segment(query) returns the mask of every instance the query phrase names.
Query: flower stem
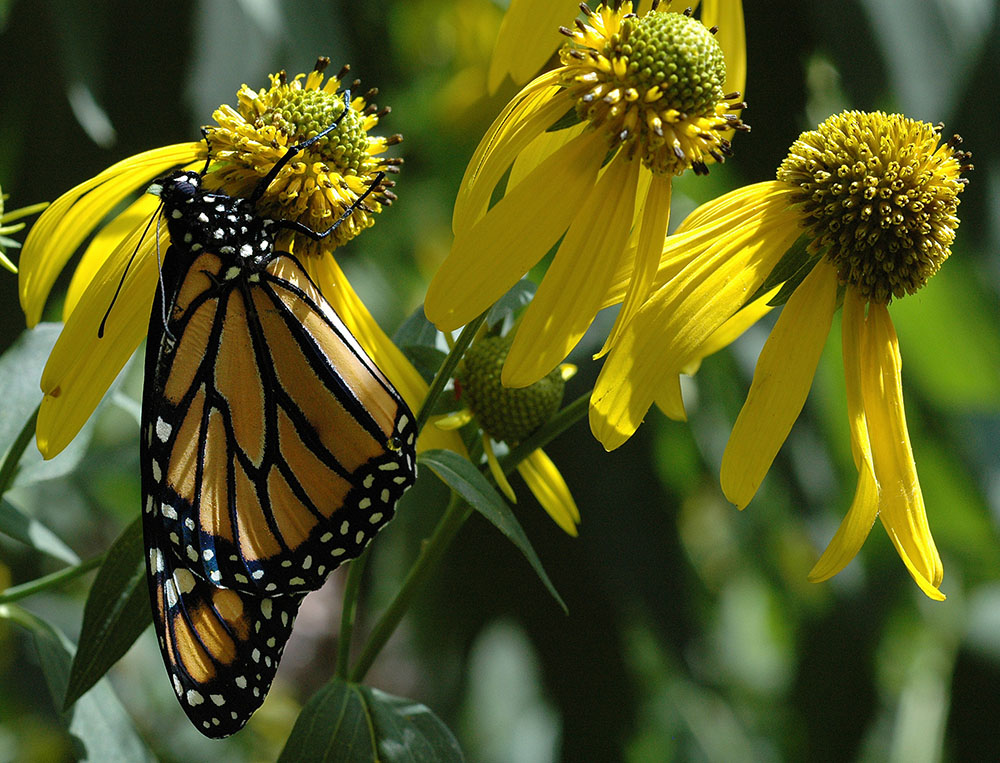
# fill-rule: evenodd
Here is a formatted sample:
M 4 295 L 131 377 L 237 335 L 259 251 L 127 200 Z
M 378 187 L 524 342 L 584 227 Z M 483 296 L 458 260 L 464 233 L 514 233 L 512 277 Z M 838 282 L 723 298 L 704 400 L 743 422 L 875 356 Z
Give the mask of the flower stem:
M 537 431 L 510 450 L 508 454 L 500 459 L 501 465 L 505 473 L 509 473 L 522 461 L 539 448 L 543 447 L 585 416 L 589 409 L 589 402 L 592 391 L 587 391 L 561 410 L 551 419 Z
M 337 647 L 336 678 L 345 679 L 347 675 L 352 635 L 356 617 L 358 598 L 361 580 L 371 552 L 370 544 L 362 554 L 349 565 L 343 601 L 340 630 Z
M 425 542 L 417 559 L 396 596 L 376 624 L 357 662 L 351 671 L 349 680 L 360 683 L 405 614 L 413 598 L 423 583 L 436 567 L 458 531 L 473 511 L 454 491 L 448 505 L 430 538 Z
M 34 411 L 26 422 L 10 449 L 0 468 L 0 496 L 5 493 L 16 473 L 17 466 L 35 431 L 40 405 Z
M 63 569 L 51 574 L 17 586 L 10 587 L 0 594 L 0 604 L 13 602 L 77 578 L 101 565 L 106 557 L 106 553 L 92 558 L 77 565 Z
M 417 429 L 418 433 L 422 430 L 433 410 L 438 398 L 452 375 L 455 368 L 486 318 L 488 312 L 484 312 L 465 326 L 434 378 L 422 405 L 417 415 Z

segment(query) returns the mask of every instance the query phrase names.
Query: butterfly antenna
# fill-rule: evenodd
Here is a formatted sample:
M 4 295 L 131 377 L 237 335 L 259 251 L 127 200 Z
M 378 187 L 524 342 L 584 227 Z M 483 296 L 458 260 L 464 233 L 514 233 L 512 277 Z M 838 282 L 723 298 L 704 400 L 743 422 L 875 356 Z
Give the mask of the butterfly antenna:
M 158 221 L 164 203 L 161 201 L 156 210 L 147 223 L 139 240 L 122 274 L 121 278 L 111 301 L 103 317 L 98 330 L 98 339 L 103 338 L 107 320 L 114 305 L 122 289 L 127 273 L 137 254 L 154 219 Z M 157 246 L 159 241 L 157 237 Z
M 342 96 L 344 108 L 331 124 L 314 136 L 302 142 L 288 148 L 283 156 L 277 160 L 265 177 L 261 180 L 249 198 L 250 204 L 256 204 L 283 168 L 299 153 L 309 147 L 335 129 L 350 110 L 351 96 L 349 89 L 345 89 Z
M 161 294 L 161 306 L 163 327 L 165 335 L 169 338 L 172 343 L 176 344 L 176 338 L 172 333 L 168 327 L 166 290 L 162 273 L 162 263 L 160 253 L 159 219 L 157 223 L 156 242 L 156 252 L 158 271 L 158 282 Z
M 211 161 L 211 150 L 210 139 L 208 133 L 208 128 L 202 125 L 201 129 L 201 133 L 206 144 L 206 162 L 204 167 L 200 173 L 202 177 L 207 174 Z
M 302 234 L 315 241 L 325 238 L 333 232 L 361 206 L 367 197 L 373 193 L 380 185 L 381 181 L 385 178 L 385 172 L 380 171 L 359 197 L 351 204 L 331 226 L 322 232 L 318 232 L 299 222 L 291 220 L 279 220 L 274 222 L 274 228 L 290 230 Z

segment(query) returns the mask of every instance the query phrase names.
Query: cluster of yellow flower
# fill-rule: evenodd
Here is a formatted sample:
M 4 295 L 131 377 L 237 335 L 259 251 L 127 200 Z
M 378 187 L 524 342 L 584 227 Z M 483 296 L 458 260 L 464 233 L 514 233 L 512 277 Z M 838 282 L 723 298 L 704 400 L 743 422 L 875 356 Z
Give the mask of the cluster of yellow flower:
M 731 155 L 734 134 L 748 129 L 741 120 L 746 66 L 742 0 L 704 0 L 699 15 L 627 2 L 588 9 L 574 22 L 574 3 L 512 0 L 489 72 L 492 89 L 507 75 L 525 81 L 552 54 L 551 18 L 564 19 L 560 65 L 526 84 L 493 123 L 470 162 L 454 205 L 454 246 L 428 288 L 425 315 L 443 332 L 459 329 L 487 310 L 552 249 L 557 249 L 536 294 L 498 355 L 486 352 L 498 373 L 482 373 L 497 384 L 519 389 L 569 375 L 562 364 L 602 308 L 622 304 L 599 357 L 606 358 L 589 404 L 593 435 L 610 451 L 632 436 L 653 403 L 674 420 L 685 416 L 679 378 L 706 356 L 727 345 L 776 305 L 784 306 L 757 363 L 754 379 L 722 460 L 721 483 L 726 496 L 741 509 L 750 502 L 804 404 L 836 308 L 843 304 L 842 340 L 853 455 L 859 473 L 855 499 L 837 533 L 809 577 L 826 580 L 851 561 L 879 516 L 911 575 L 928 597 L 941 599 L 942 565 L 929 530 L 903 412 L 898 344 L 888 311 L 890 300 L 915 292 L 947 259 L 958 223 L 956 209 L 970 164 L 957 136 L 942 143 L 940 127 L 885 113 L 842 112 L 797 139 L 773 180 L 737 189 L 696 209 L 668 236 L 672 178 L 690 169 L 699 175 Z M 144 195 L 95 235 L 74 275 L 63 310 L 66 326 L 45 370 L 37 436 L 41 452 L 52 457 L 72 439 L 143 336 L 157 277 L 154 236 L 144 241 L 124 283 L 105 341 L 95 344 L 97 327 L 156 202 Z M 344 75 L 327 79 L 318 71 L 289 80 L 276 75 L 266 90 L 241 89 L 237 108 L 221 107 L 207 136 L 213 160 L 204 182 L 235 196 L 247 192 L 289 146 L 324 127 Z M 127 159 L 67 193 L 34 225 L 21 258 L 21 300 L 30 325 L 36 323 L 58 272 L 99 220 L 136 189 L 177 164 L 196 167 L 205 162 L 206 142 L 170 146 Z M 397 162 L 381 155 L 397 139 L 369 136 L 380 116 L 364 97 L 354 97 L 344 127 L 284 170 L 262 201 L 270 214 L 324 227 Z M 305 267 L 351 330 L 415 409 L 428 387 L 372 319 L 330 256 L 332 249 L 363 230 L 393 197 L 386 184 L 334 240 L 281 242 L 306 254 Z M 539 449 L 525 461 L 521 473 L 559 524 L 574 534 L 579 513 L 555 465 Z M 450 433 L 429 426 L 420 444 L 461 448 Z M 515 441 L 483 424 L 487 415 L 477 412 L 486 435 Z

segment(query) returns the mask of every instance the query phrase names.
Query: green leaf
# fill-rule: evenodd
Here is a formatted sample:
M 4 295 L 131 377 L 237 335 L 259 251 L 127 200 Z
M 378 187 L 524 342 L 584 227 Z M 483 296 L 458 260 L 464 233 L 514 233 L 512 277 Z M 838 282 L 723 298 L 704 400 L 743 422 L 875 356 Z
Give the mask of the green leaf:
M 420 346 L 425 347 L 435 347 L 438 333 L 436 328 L 426 317 L 421 305 L 403 322 L 393 337 L 393 341 L 398 347 L 403 348 Z
M 430 468 L 434 473 L 504 534 L 521 551 L 543 583 L 565 612 L 569 610 L 549 578 L 525 533 L 511 509 L 491 484 L 471 462 L 456 453 L 446 450 L 428 450 L 418 456 L 418 462 Z
M 0 500 L 0 531 L 8 536 L 28 545 L 35 549 L 71 564 L 77 564 L 80 560 L 73 550 L 68 546 L 46 526 L 35 519 L 23 513 L 7 500 Z
M 487 314 L 487 324 L 492 327 L 500 323 L 509 315 L 515 315 L 524 307 L 530 303 L 537 289 L 536 283 L 527 279 L 521 279 L 496 302 Z
M 62 713 L 61 718 L 74 740 L 74 755 L 77 760 L 108 762 L 154 761 L 154 757 L 137 733 L 127 712 L 107 681 L 102 679 L 70 711 Z M 8 617 L 32 633 L 43 673 L 56 706 L 61 703 L 66 689 L 74 647 L 64 634 L 31 613 L 15 605 L 0 605 L 0 617 Z
M 150 623 L 151 613 L 145 577 L 144 554 L 141 519 L 137 519 L 128 526 L 111 547 L 91 587 L 85 607 L 79 644 L 71 669 L 63 707 L 68 708 L 93 686 L 129 649 Z
M 278 761 L 307 761 L 349 763 L 369 763 L 376 760 L 386 763 L 444 763 L 465 761 L 454 734 L 424 705 L 370 688 L 335 679 L 315 693 L 300 713 Z
M 446 353 L 436 348 L 423 345 L 406 345 L 402 347 L 402 351 L 406 357 L 417 370 L 428 384 L 433 380 L 438 370 L 446 357 Z
M 17 439 L 25 423 L 32 417 L 42 398 L 40 383 L 42 370 L 63 326 L 53 323 L 42 323 L 32 330 L 23 332 L 13 344 L 0 357 L 0 388 L 3 392 L 3 415 L 0 419 L 0 452 L 6 456 Z

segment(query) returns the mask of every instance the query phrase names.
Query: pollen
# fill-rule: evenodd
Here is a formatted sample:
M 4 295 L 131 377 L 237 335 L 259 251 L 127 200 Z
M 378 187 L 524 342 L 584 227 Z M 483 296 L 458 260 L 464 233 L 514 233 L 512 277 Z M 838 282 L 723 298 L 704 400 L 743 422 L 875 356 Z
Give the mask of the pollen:
M 942 144 L 941 127 L 895 115 L 849 111 L 829 118 L 815 130 L 801 134 L 778 169 L 777 179 L 799 189 L 792 199 L 802 212 L 803 223 L 811 237 L 810 252 L 826 256 L 836 266 L 841 283 L 856 288 L 868 300 L 884 304 L 920 289 L 948 257 L 959 223 L 957 208 L 967 180 L 960 173 L 972 169 L 970 153 L 960 150 L 961 138 L 957 135 Z
M 638 156 L 650 170 L 663 174 L 678 175 L 690 168 L 700 175 L 706 173 L 708 163 L 721 162 L 733 153 L 727 135 L 733 130 L 749 130 L 734 112 L 744 107 L 738 93 L 726 94 L 723 88 L 726 77 L 724 54 L 712 31 L 689 14 L 661 11 L 655 2 L 653 10 L 641 17 L 631 13 L 631 3 L 625 2 L 618 11 L 601 6 L 595 12 L 583 5 L 587 21 L 578 22 L 576 29 L 561 30 L 570 40 L 561 50 L 562 71 L 561 84 L 574 97 L 576 117 L 608 132 L 611 151 L 621 147 L 630 158 Z
M 349 68 L 345 67 L 334 77 L 326 78 L 324 72 L 330 60 L 321 57 L 312 72 L 289 78 L 283 71 L 270 76 L 270 87 L 255 90 L 244 84 L 238 92 L 238 107 L 222 106 L 212 115 L 217 124 L 205 132 L 212 162 L 203 184 L 210 189 L 224 188 L 231 196 L 248 196 L 289 148 L 316 135 L 340 119 L 335 129 L 297 155 L 275 178 L 257 205 L 261 217 L 295 221 L 318 233 L 327 230 L 373 185 L 372 193 L 331 235 L 317 242 L 303 236 L 296 236 L 296 254 L 326 253 L 374 224 L 377 214 L 395 199 L 393 181 L 385 177 L 377 181 L 380 172 L 390 177 L 397 173 L 403 160 L 383 156 L 387 149 L 403 140 L 399 135 L 381 137 L 371 133 L 389 109 L 379 110 L 371 101 L 377 90 L 359 91 L 360 81 L 343 82 Z M 288 243 L 280 239 L 279 248 Z
M 495 440 L 516 443 L 521 441 L 537 430 L 557 412 L 562 401 L 565 383 L 561 370 L 557 368 L 548 375 L 530 386 L 521 388 L 508 388 L 501 385 L 501 371 L 513 340 L 513 334 L 506 337 L 486 337 L 473 344 L 463 359 L 459 379 L 464 401 L 472 411 L 483 430 Z

